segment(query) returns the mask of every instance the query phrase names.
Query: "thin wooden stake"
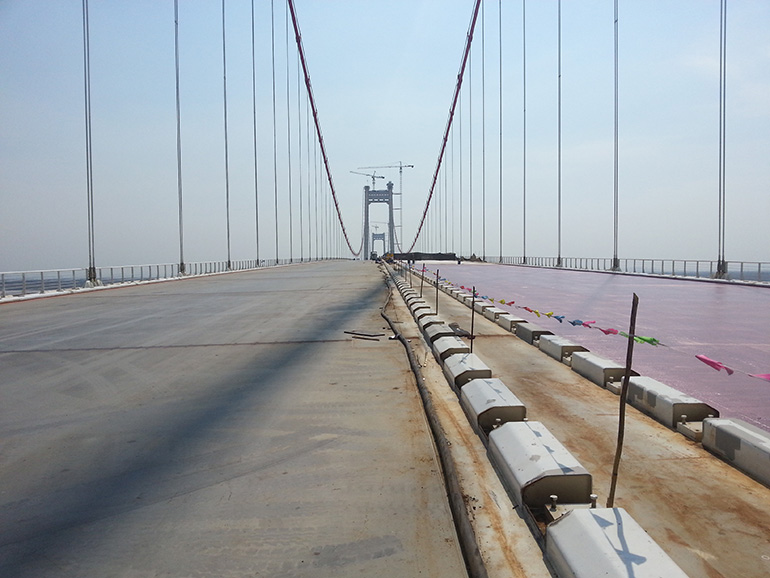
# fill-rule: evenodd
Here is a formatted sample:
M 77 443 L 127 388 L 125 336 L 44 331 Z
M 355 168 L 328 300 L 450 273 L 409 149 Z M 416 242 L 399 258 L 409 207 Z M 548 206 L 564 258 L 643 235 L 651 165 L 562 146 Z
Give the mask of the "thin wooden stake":
M 634 293 L 633 297 L 628 342 L 625 372 L 621 388 L 620 399 L 619 420 L 617 444 L 611 479 L 611 483 L 609 496 L 607 500 L 607 507 L 612 509 L 614 502 L 615 490 L 617 485 L 618 471 L 622 453 L 625 427 L 625 412 L 627 395 L 631 371 L 635 338 L 635 330 L 638 302 L 638 296 Z
M 472 296 L 471 319 L 471 323 L 470 338 L 469 336 L 470 342 L 470 352 L 473 353 L 474 333 L 475 304 L 475 300 L 476 296 L 475 285 L 472 288 Z
M 436 277 L 436 300 L 435 311 L 436 315 L 438 315 L 439 307 L 438 309 L 439 293 L 439 271 L 437 268 Z

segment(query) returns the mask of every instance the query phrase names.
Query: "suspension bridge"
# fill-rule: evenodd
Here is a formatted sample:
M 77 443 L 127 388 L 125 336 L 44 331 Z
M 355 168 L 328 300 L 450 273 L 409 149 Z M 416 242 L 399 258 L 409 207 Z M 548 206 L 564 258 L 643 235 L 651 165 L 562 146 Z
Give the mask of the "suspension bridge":
M 50 7 L 12 1 L 0 11 L 0 61 L 8 87 L 0 97 L 3 198 L 0 265 L 0 359 L 3 365 L 1 569 L 14 576 L 113 575 L 387 575 L 556 576 L 556 554 L 546 551 L 544 513 L 524 503 L 532 518 L 512 516 L 518 504 L 485 436 L 471 431 L 445 378 L 405 286 L 426 283 L 425 307 L 477 335 L 469 341 L 530 408 L 592 472 L 603 502 L 610 485 L 607 417 L 616 396 L 588 388 L 586 380 L 491 323 L 472 321 L 468 310 L 437 290 L 449 282 L 512 315 L 620 363 L 627 342 L 638 341 L 635 369 L 707 403 L 717 413 L 768 431 L 770 239 L 768 230 L 770 123 L 766 101 L 769 9 L 756 4 L 679 2 L 651 9 L 616 0 L 586 5 L 526 2 L 391 3 L 378 14 L 373 5 L 223 0 L 197 6 L 175 1 L 110 6 L 83 0 Z M 637 412 L 630 415 L 628 484 L 618 501 L 689 576 L 764 576 L 770 569 L 767 480 L 715 458 L 702 447 Z M 639 331 L 624 336 L 632 293 L 641 294 Z M 702 525 L 693 529 L 690 494 L 699 496 Z M 373 264 L 381 247 L 397 267 Z

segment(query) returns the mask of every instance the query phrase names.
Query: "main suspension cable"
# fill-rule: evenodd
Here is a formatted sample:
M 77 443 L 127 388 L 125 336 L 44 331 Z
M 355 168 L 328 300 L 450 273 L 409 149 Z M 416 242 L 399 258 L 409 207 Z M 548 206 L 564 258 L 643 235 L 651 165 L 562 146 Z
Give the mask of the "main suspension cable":
M 412 252 L 421 233 L 434 192 L 436 183 L 443 159 L 450 130 L 451 130 L 454 114 L 462 84 L 465 69 L 469 54 L 481 0 L 476 0 L 466 38 L 466 43 L 452 101 L 446 126 L 442 140 L 439 155 L 426 202 L 413 242 L 407 252 Z
M 307 92 L 309 96 L 316 132 L 317 138 L 320 148 L 325 170 L 338 220 L 347 245 L 351 253 L 355 256 L 360 256 L 363 246 L 363 235 L 358 250 L 354 250 L 347 233 L 342 217 L 330 169 L 319 120 L 306 60 L 300 31 L 293 0 L 287 0 L 291 14 L 297 47 L 304 75 Z

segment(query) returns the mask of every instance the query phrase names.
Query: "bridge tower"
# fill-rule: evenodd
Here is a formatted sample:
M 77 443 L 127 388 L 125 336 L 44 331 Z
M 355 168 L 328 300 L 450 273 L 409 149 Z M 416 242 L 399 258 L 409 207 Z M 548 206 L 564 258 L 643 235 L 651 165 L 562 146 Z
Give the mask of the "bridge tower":
M 370 253 L 369 241 L 370 239 L 369 210 L 370 203 L 388 203 L 388 245 L 385 252 L 395 253 L 394 228 L 393 183 L 388 181 L 386 190 L 375 190 L 366 185 L 364 188 L 364 229 L 363 233 L 364 245 L 364 258 L 368 260 Z M 383 237 L 386 234 L 382 233 Z
M 372 250 L 376 249 L 375 243 L 378 241 L 382 241 L 382 245 L 383 251 L 381 254 L 386 254 L 386 233 L 372 233 Z

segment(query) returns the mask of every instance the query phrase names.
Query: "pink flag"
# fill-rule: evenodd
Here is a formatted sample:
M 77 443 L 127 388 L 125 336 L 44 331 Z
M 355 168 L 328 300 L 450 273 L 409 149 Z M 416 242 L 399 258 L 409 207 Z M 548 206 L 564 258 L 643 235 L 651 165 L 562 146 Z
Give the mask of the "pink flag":
M 695 357 L 704 363 L 708 365 L 714 369 L 718 371 L 723 369 L 730 375 L 734 374 L 734 370 L 726 366 L 721 362 L 711 359 L 704 355 L 696 355 Z
M 768 381 L 770 381 L 770 374 L 747 374 L 751 377 L 762 379 Z

